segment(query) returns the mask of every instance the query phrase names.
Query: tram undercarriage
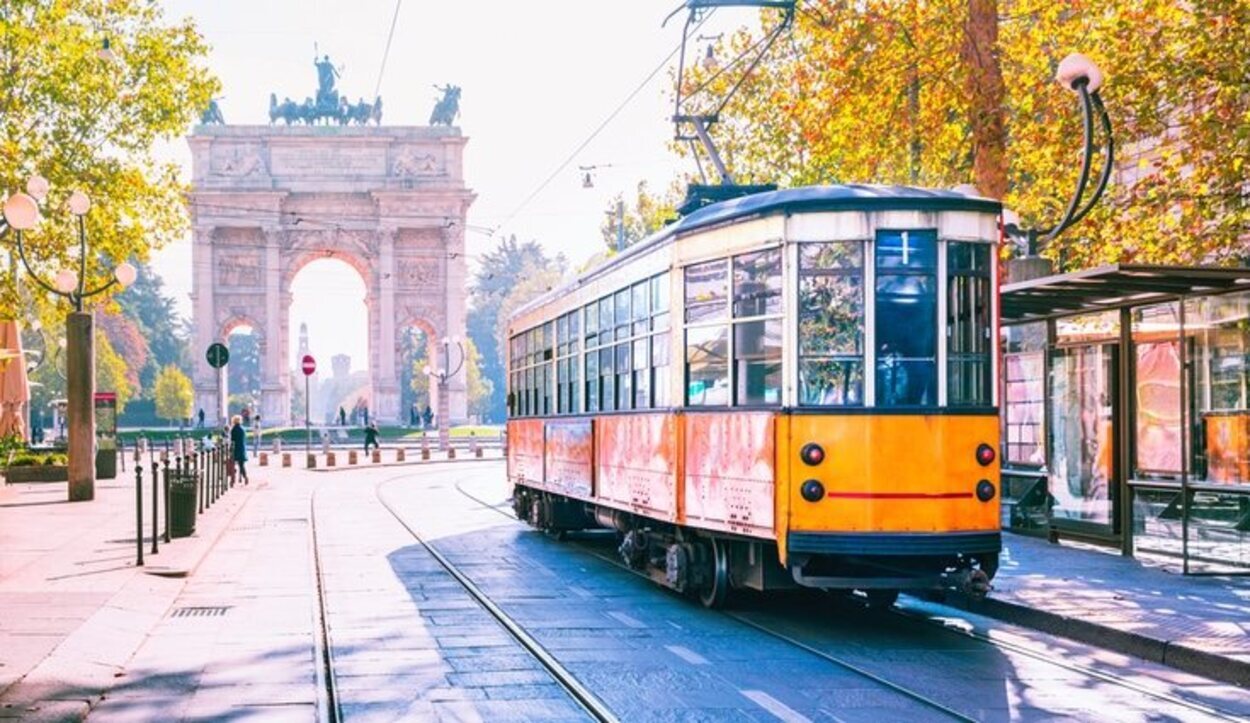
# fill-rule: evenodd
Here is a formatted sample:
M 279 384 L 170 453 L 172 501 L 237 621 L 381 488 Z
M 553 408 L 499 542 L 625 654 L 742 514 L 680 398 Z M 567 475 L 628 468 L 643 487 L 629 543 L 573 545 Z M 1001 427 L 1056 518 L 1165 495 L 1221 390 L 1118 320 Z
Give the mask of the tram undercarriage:
M 781 566 L 775 542 L 700 530 L 658 521 L 647 517 L 516 484 L 512 500 L 515 516 L 536 528 L 553 534 L 600 528 L 617 530 L 619 544 L 617 551 L 624 565 L 679 593 L 697 597 L 704 606 L 715 608 L 725 605 L 732 589 L 751 589 L 759 592 L 803 588 L 862 593 L 870 607 L 892 606 L 900 590 L 942 594 L 953 590 L 980 600 L 991 590 L 990 581 L 997 569 L 998 553 L 938 555 L 864 556 L 849 554 L 792 554 L 788 568 Z

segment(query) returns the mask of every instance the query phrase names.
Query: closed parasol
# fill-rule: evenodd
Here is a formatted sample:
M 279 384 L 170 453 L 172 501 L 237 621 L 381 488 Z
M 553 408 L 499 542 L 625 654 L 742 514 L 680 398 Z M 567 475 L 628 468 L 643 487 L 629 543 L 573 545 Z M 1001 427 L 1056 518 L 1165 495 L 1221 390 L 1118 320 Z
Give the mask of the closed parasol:
M 25 421 L 30 395 L 19 327 L 15 320 L 2 320 L 0 324 L 0 437 L 19 436 L 27 440 L 27 433 Z

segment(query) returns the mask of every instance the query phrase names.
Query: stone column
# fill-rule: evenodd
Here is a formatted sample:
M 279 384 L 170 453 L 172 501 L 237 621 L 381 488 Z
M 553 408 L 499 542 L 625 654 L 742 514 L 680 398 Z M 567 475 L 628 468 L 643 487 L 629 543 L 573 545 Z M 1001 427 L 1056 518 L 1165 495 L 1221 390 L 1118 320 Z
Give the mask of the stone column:
M 278 228 L 265 228 L 264 283 L 265 287 L 265 301 L 264 332 L 265 346 L 261 372 L 261 407 L 262 423 L 266 426 L 283 424 L 288 421 L 290 403 L 287 389 L 283 382 L 284 360 L 287 350 L 282 333 L 283 317 L 281 306 L 281 254 L 283 231 Z
M 395 244 L 398 228 L 381 228 L 378 232 L 379 262 L 376 270 L 378 313 L 377 338 L 373 341 L 378 361 L 377 376 L 374 382 L 376 413 L 379 423 L 398 423 L 402 422 L 399 407 L 400 392 L 396 361 L 400 351 L 396 333 L 396 283 Z
M 193 315 L 195 327 L 191 354 L 193 366 L 194 404 L 192 415 L 198 422 L 198 412 L 204 409 L 206 425 L 217 426 L 220 406 L 218 395 L 217 376 L 205 359 L 208 346 L 217 341 L 214 289 L 214 271 L 216 264 L 213 248 L 213 227 L 198 225 L 193 228 L 192 242 L 193 282 L 192 300 L 194 311 Z

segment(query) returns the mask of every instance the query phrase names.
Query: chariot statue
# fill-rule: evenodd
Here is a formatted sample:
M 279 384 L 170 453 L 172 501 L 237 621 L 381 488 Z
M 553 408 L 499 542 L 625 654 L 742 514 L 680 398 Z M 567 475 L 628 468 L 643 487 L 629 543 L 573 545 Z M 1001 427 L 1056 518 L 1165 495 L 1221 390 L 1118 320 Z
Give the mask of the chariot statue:
M 433 86 L 443 92 L 443 96 L 436 104 L 432 112 L 429 122 L 431 126 L 438 125 L 452 126 L 459 114 L 459 102 L 461 94 L 461 87 L 449 84 L 445 87 Z
M 298 123 L 313 125 L 320 121 L 327 123 L 367 125 L 370 121 L 379 126 L 381 121 L 382 105 L 380 96 L 370 103 L 361 98 L 354 105 L 345 96 L 341 96 L 335 84 L 341 76 L 327 55 L 323 55 L 320 60 L 313 58 L 318 75 L 318 86 L 315 97 L 308 97 L 300 104 L 288 97 L 279 104 L 276 93 L 271 93 L 269 104 L 270 123 L 274 124 L 281 120 L 287 125 Z

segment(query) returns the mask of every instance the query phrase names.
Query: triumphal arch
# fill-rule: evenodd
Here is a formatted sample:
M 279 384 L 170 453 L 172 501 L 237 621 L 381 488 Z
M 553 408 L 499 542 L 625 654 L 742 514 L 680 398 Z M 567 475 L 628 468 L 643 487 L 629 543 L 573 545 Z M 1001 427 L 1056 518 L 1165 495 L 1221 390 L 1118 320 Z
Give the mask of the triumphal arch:
M 431 342 L 426 358 L 440 362 L 445 348 L 437 340 L 465 337 L 466 264 L 465 255 L 466 213 L 475 196 L 463 183 L 463 153 L 467 140 L 455 126 L 382 126 L 378 115 L 353 124 L 348 120 L 318 126 L 316 119 L 257 126 L 207 122 L 196 127 L 189 139 L 193 161 L 193 181 L 189 201 L 193 230 L 193 298 L 196 408 L 224 416 L 216 375 L 203 358 L 207 346 L 245 325 L 259 334 L 262 374 L 260 409 L 266 424 L 289 420 L 291 384 L 299 383 L 287 357 L 291 281 L 301 268 L 315 259 L 334 258 L 348 263 L 365 280 L 373 417 L 384 423 L 407 419 L 407 410 L 399 410 L 401 342 L 405 327 L 418 327 Z M 445 398 L 433 400 L 452 425 L 466 418 L 466 371 L 462 368 L 447 380 Z M 452 344 L 450 366 L 455 369 L 457 348 Z M 440 384 L 433 383 L 430 392 L 438 396 Z M 330 359 L 318 360 L 327 370 Z

